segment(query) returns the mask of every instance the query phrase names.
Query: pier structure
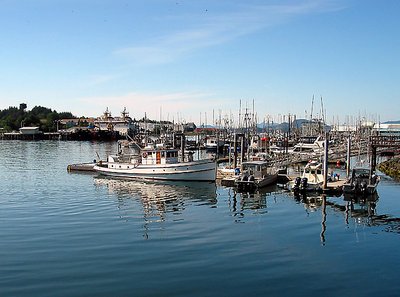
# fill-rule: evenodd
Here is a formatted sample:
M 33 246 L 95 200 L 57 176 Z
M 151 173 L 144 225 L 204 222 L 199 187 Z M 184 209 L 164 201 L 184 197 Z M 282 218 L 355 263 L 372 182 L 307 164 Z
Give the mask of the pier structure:
M 400 135 L 390 135 L 386 136 L 380 135 L 378 136 L 370 136 L 369 139 L 369 146 L 371 150 L 371 161 L 370 159 L 371 167 L 371 172 L 374 172 L 376 168 L 377 162 L 377 152 L 378 148 L 383 148 L 400 149 Z

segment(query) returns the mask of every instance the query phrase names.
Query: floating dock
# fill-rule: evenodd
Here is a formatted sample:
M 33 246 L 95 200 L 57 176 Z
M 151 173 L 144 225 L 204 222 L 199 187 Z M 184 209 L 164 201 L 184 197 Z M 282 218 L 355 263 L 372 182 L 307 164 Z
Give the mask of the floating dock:
M 322 189 L 322 193 L 325 194 L 337 195 L 341 195 L 343 192 L 343 185 L 345 184 L 346 180 L 344 179 L 342 180 L 335 181 L 333 182 L 329 182 L 327 183 L 327 187 L 324 189 Z
M 67 166 L 67 171 L 70 172 L 78 171 L 81 172 L 95 172 L 94 167 L 97 164 L 93 162 L 91 163 L 84 163 L 72 164 Z
M 319 193 L 331 195 L 341 195 L 343 192 L 342 187 L 343 189 L 343 185 L 346 181 L 344 178 L 343 180 L 339 180 L 327 183 L 327 187 L 325 189 L 321 189 L 318 191 L 315 193 Z M 221 174 L 221 171 L 217 176 L 217 181 L 221 186 L 230 187 L 234 187 L 235 185 L 235 180 L 237 176 L 225 174 Z M 291 176 L 281 173 L 283 174 L 278 174 L 278 178 L 277 183 L 279 185 L 283 185 L 287 184 L 290 180 L 292 180 L 297 177 L 295 175 Z

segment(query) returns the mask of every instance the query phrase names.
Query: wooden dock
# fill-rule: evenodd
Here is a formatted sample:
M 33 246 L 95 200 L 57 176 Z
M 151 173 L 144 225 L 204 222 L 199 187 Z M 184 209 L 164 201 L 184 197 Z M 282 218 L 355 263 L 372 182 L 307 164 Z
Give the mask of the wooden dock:
M 319 190 L 321 191 L 316 191 L 319 193 L 331 195 L 340 195 L 344 192 L 342 190 L 344 183 L 347 181 L 344 179 L 340 180 L 334 181 L 327 183 L 327 187 L 324 189 Z M 236 178 L 238 177 L 233 174 L 230 174 L 224 173 L 220 170 L 218 170 L 217 179 L 217 183 L 221 185 L 222 186 L 228 187 L 232 187 L 236 184 L 234 184 Z M 295 179 L 298 175 L 292 175 L 292 176 L 285 174 L 278 174 L 278 177 L 277 184 L 281 185 L 285 185 L 286 184 L 290 181 Z
M 345 184 L 346 180 L 344 179 L 342 180 L 335 181 L 333 182 L 329 182 L 327 183 L 327 187 L 324 189 L 322 189 L 322 193 L 327 194 L 337 195 L 341 195 L 343 192 L 343 185 Z
M 82 172 L 95 172 L 94 167 L 97 164 L 93 162 L 91 163 L 84 163 L 72 164 L 67 166 L 67 171 L 70 172 L 77 172 L 75 171 Z
M 345 184 L 346 181 L 347 180 L 344 179 L 340 180 L 327 182 L 327 185 L 325 189 L 324 188 L 318 191 L 317 192 L 325 194 L 336 195 L 341 195 L 343 191 L 342 190 L 344 184 Z M 281 174 L 283 175 L 278 176 L 278 180 L 279 182 L 279 176 L 281 180 L 281 184 L 284 184 L 290 181 L 295 179 L 298 175 L 292 175 L 292 176 Z

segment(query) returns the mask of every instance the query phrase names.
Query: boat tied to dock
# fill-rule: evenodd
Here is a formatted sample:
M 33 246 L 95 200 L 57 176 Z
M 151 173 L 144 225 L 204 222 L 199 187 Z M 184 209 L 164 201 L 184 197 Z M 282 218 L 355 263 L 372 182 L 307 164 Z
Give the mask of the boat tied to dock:
M 95 171 L 102 175 L 118 178 L 132 179 L 153 180 L 188 181 L 198 181 L 215 182 L 216 176 L 216 159 L 193 160 L 193 155 L 189 153 L 186 159 L 184 154 L 179 154 L 179 150 L 175 148 L 166 147 L 161 144 L 155 145 L 148 145 L 142 149 L 138 144 L 134 144 L 133 149 L 128 153 L 119 149 L 118 153 L 113 155 L 109 155 L 107 159 L 107 164 L 104 165 L 99 163 L 93 167 Z M 127 147 L 132 148 L 131 143 Z
M 297 177 L 289 183 L 289 189 L 296 193 L 302 192 L 319 191 L 322 189 L 324 181 L 323 166 L 322 162 L 314 161 L 310 161 L 305 167 L 302 176 Z
M 380 177 L 374 173 L 371 174 L 371 170 L 368 168 L 359 168 L 355 167 L 357 168 L 353 168 L 351 174 L 344 184 L 343 187 L 343 193 L 348 194 L 360 195 L 365 196 L 370 195 L 375 193 L 380 180 Z
M 250 192 L 266 186 L 271 185 L 277 182 L 278 172 L 274 167 L 271 167 L 269 163 L 265 161 L 248 161 L 242 163 L 240 175 L 236 178 L 234 183 L 236 187 L 239 192 Z

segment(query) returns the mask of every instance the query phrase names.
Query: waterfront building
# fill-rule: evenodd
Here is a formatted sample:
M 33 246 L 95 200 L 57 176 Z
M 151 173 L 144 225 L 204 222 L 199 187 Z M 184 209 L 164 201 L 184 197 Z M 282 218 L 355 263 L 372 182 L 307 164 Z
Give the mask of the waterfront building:
M 74 127 L 78 127 L 80 124 L 81 119 L 62 119 L 58 121 L 58 124 L 67 129 Z
M 381 124 L 379 123 L 374 125 L 373 129 L 372 129 L 375 135 L 388 136 L 400 136 L 400 124 Z
M 39 127 L 22 127 L 19 129 L 20 133 L 20 134 L 25 135 L 37 135 L 42 133 L 39 129 Z

